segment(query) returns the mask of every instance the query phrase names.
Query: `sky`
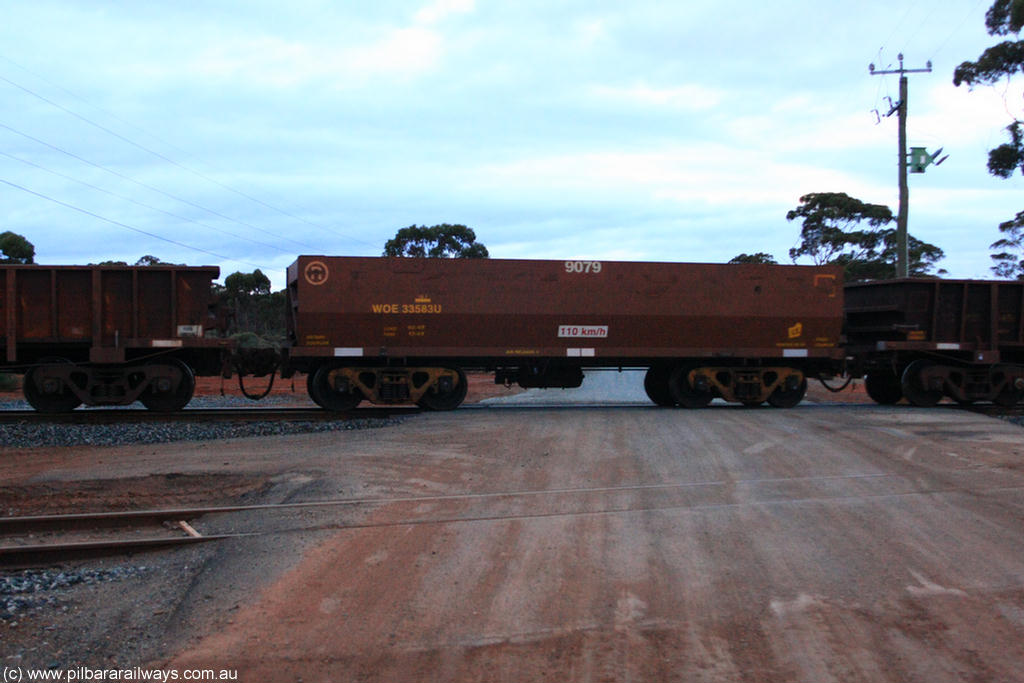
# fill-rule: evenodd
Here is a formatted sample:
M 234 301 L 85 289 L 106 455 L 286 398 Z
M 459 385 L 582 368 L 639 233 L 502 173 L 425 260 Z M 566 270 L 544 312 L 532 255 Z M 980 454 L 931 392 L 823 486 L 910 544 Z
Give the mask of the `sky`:
M 0 0 L 0 229 L 22 234 L 34 244 L 39 264 L 78 264 L 154 255 L 167 262 L 220 266 L 222 275 L 261 268 L 280 289 L 286 268 L 299 254 L 376 256 L 402 226 L 452 223 L 468 225 L 495 258 L 724 262 L 741 253 L 766 252 L 787 264 L 801 227 L 784 216 L 810 192 L 841 192 L 897 210 L 897 116 L 885 117 L 899 93 L 898 76 L 870 75 L 868 65 L 893 70 L 902 51 L 906 68 L 934 68 L 909 76 L 908 145 L 945 150 L 946 163 L 910 177 L 909 232 L 947 252 L 941 265 L 955 278 L 991 278 L 990 244 L 999 237 L 997 225 L 1024 209 L 1024 176 L 1002 181 L 986 173 L 987 151 L 1005 140 L 1004 129 L 1024 107 L 1021 82 L 969 89 L 952 85 L 953 69 L 998 41 L 985 33 L 984 15 L 992 0 L 887 0 L 587 1 L 390 0 L 110 1 Z

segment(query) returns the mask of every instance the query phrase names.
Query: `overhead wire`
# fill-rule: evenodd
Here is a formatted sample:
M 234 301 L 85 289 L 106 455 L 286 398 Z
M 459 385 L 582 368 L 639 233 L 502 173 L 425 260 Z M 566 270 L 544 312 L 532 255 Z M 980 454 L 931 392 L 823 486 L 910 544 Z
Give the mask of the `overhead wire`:
M 371 246 L 375 245 L 304 218 L 267 202 L 222 182 L 131 139 L 68 108 L 4 76 L 0 76 L 0 80 L 64 112 L 69 115 L 153 156 L 193 175 L 266 208 L 293 219 L 343 238 Z M 4 57 L 5 61 L 16 64 L 13 60 Z M 147 132 L 153 139 L 161 139 Z M 77 97 L 84 102 L 85 98 Z
M 916 27 L 908 34 L 903 38 L 904 51 L 910 43 L 921 31 L 928 23 L 938 10 L 940 7 L 940 2 L 931 2 L 931 9 L 924 19 L 916 22 Z
M 101 215 L 28 188 L 0 177 L 1 183 L 48 201 L 108 223 L 187 249 L 216 257 L 216 258 L 259 268 L 268 268 L 264 266 L 228 256 L 171 239 Z
M 30 161 L 5 152 L 0 151 L 0 155 L 59 177 L 119 199 L 168 216 L 186 222 L 245 241 L 279 251 L 286 254 L 290 252 L 275 245 L 252 239 L 242 235 L 183 216 L 165 210 L 117 193 Z
M 0 128 L 4 129 L 93 167 L 161 195 L 188 205 L 223 219 L 274 237 L 278 239 L 282 239 L 302 247 L 316 250 L 318 247 L 273 233 L 246 222 L 235 219 L 222 213 L 160 189 L 85 158 L 79 155 L 47 142 L 0 122 Z
M 892 31 L 879 48 L 879 54 L 882 53 L 900 29 L 913 10 L 920 4 L 921 0 L 915 0 L 907 9 L 901 18 L 894 26 Z
M 956 23 L 953 29 L 933 52 L 931 59 L 934 61 L 937 55 L 941 52 L 957 33 L 961 31 L 966 24 L 968 20 L 986 0 L 978 0 L 960 21 Z

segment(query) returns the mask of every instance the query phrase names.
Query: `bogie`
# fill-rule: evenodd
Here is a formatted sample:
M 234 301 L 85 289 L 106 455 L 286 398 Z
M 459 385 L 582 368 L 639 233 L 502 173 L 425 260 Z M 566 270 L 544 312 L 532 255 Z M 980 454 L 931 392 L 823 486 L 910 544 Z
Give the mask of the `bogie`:
M 314 403 L 328 410 L 343 411 L 354 409 L 364 399 L 376 404 L 415 403 L 429 410 L 450 410 L 460 406 L 468 393 L 468 383 L 464 372 L 457 368 L 421 367 L 365 367 L 328 364 L 309 371 L 307 382 L 307 390 Z

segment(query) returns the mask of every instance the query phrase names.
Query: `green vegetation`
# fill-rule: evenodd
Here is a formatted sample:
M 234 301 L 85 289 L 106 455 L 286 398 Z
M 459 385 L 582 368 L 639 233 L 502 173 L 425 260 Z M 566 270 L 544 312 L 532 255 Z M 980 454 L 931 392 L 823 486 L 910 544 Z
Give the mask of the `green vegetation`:
M 30 264 L 34 262 L 35 248 L 24 236 L 8 231 L 0 233 L 0 252 L 4 256 L 0 259 L 0 263 L 11 263 Z
M 728 263 L 733 264 L 777 264 L 777 262 L 772 255 L 764 252 L 758 252 L 754 254 L 749 254 L 743 253 L 731 259 Z
M 975 62 L 965 61 L 955 69 L 953 80 L 954 86 L 994 85 L 1024 71 L 1024 42 L 1018 38 L 1024 25 L 1024 0 L 996 0 L 986 14 L 986 27 L 990 36 L 1015 36 L 986 49 Z M 990 248 L 998 252 L 990 256 L 995 263 L 991 268 L 995 274 L 1001 277 L 1024 279 L 1024 212 L 1020 212 L 1012 219 L 1001 223 L 998 227 L 1003 237 L 991 244 Z M 1011 178 L 1018 169 L 1024 174 L 1024 121 L 1014 116 L 1012 121 L 1005 129 L 1010 140 L 989 151 L 988 172 L 1000 178 Z M 1007 103 L 1008 112 L 1011 105 Z
M 843 265 L 847 281 L 856 281 L 891 278 L 896 276 L 896 254 L 897 244 L 896 229 L 883 227 L 894 221 L 893 213 L 887 206 L 867 203 L 843 193 L 809 193 L 800 198 L 800 206 L 788 212 L 786 218 L 790 221 L 802 219 L 800 246 L 790 249 L 789 254 L 794 263 L 799 257 L 809 257 L 816 265 L 829 264 Z M 908 235 L 909 273 L 912 277 L 931 276 L 944 273 L 941 269 L 933 273 L 936 263 L 944 257 L 944 252 L 938 247 Z
M 398 230 L 396 236 L 385 244 L 383 256 L 392 257 L 433 257 L 456 258 L 485 258 L 489 256 L 487 249 L 483 244 L 476 242 L 476 236 L 473 230 L 463 225 L 441 224 L 429 227 L 414 225 Z
M 843 193 L 826 192 L 806 194 L 800 198 L 800 205 L 786 214 L 787 221 L 801 219 L 801 243 L 788 251 L 794 264 L 801 257 L 810 258 L 815 265 L 843 265 L 847 282 L 892 278 L 896 276 L 896 254 L 897 244 L 896 229 L 885 227 L 895 220 L 888 206 L 867 203 Z M 946 273 L 941 269 L 935 270 L 936 263 L 944 257 L 944 251 L 938 247 L 908 235 L 909 269 L 911 277 L 937 276 Z M 731 259 L 728 263 L 777 263 L 772 255 L 764 252 L 752 254 L 743 253 Z

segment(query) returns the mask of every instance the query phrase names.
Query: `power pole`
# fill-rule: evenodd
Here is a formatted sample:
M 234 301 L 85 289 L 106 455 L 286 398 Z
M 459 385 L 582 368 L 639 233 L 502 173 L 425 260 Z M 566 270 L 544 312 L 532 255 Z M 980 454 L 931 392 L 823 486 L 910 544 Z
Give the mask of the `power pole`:
M 903 65 L 903 53 L 898 54 L 899 68 L 894 70 L 875 70 L 874 64 L 869 65 L 870 75 L 900 74 L 900 98 L 889 114 L 898 113 L 898 129 L 899 195 L 899 206 L 897 222 L 897 277 L 904 278 L 909 276 L 908 234 L 907 230 L 909 207 L 909 190 L 907 180 L 907 168 L 908 164 L 906 134 L 908 88 L 907 73 L 930 73 L 932 69 L 931 61 L 927 61 L 925 69 L 906 69 Z

